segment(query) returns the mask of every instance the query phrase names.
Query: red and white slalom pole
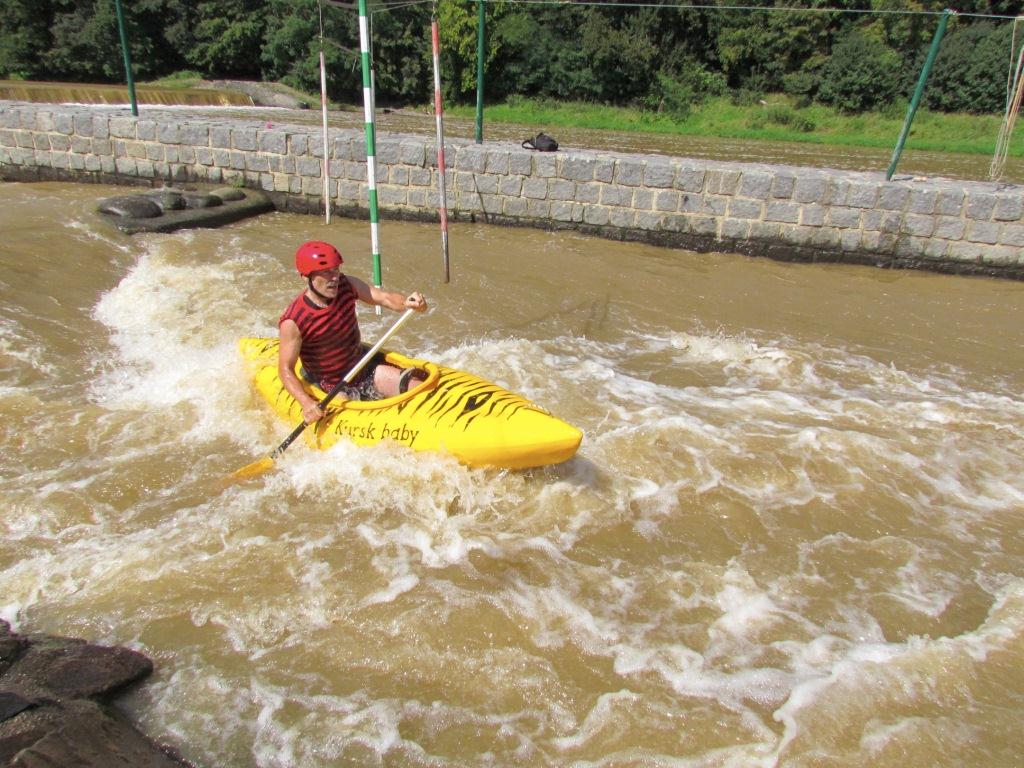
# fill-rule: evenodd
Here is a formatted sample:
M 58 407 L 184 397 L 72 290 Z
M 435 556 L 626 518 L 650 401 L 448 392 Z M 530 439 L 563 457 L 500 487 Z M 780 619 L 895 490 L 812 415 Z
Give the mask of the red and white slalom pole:
M 436 125 L 437 158 L 440 216 L 445 282 L 450 282 L 450 270 L 448 240 L 448 228 L 443 124 L 443 109 L 441 91 L 439 51 L 440 53 L 439 32 L 436 11 L 432 16 L 431 30 L 432 34 L 434 90 L 434 102 Z
M 330 174 L 329 166 L 330 156 L 329 147 L 328 114 L 327 87 L 325 59 L 321 38 L 321 47 L 319 55 L 321 86 L 322 120 L 323 142 L 322 193 L 325 211 L 325 223 L 330 225 L 331 219 Z

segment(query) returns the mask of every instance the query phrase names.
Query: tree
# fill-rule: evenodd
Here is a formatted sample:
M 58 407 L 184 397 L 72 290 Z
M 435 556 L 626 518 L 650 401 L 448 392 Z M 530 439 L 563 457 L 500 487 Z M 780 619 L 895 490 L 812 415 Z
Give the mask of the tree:
M 1011 58 L 1011 25 L 1005 24 L 998 26 L 988 21 L 971 24 L 959 24 L 948 32 L 943 41 L 925 92 L 924 103 L 928 108 L 943 111 L 962 111 L 978 113 L 1004 111 L 1006 102 L 1007 69 Z
M 818 98 L 824 103 L 832 105 L 845 112 L 861 112 L 887 105 L 893 101 L 897 92 L 901 62 L 896 54 L 877 39 L 867 36 L 852 25 L 834 48 L 830 57 L 821 70 Z
M 862 3 L 851 0 L 805 0 L 795 3 L 788 0 L 775 0 L 776 10 L 720 10 L 711 21 L 710 40 L 721 68 L 733 88 L 764 92 L 787 90 L 786 79 L 808 70 L 815 70 L 828 57 L 835 39 L 851 21 L 844 9 L 861 7 Z
M 38 79 L 45 76 L 44 56 L 50 42 L 49 27 L 52 20 L 50 4 L 28 0 L 0 0 L 0 77 L 24 79 Z
M 197 16 L 194 0 L 129 0 L 122 0 L 122 4 L 129 16 L 138 16 L 141 32 L 152 40 L 158 41 L 152 52 L 154 59 L 153 72 L 158 75 L 165 75 L 184 68 L 187 64 L 186 52 L 192 50 L 195 44 L 194 32 L 197 22 Z M 133 61 L 136 54 L 133 49 Z
M 652 26 L 649 22 L 653 9 L 595 8 L 587 8 L 582 21 L 580 40 L 581 48 L 588 52 L 589 70 L 596 74 L 594 88 L 600 101 L 611 103 L 625 103 L 637 100 L 649 91 L 650 84 L 656 77 L 659 61 L 659 52 L 655 43 Z
M 281 81 L 295 88 L 308 92 L 320 92 L 319 58 L 320 44 L 319 18 L 316 0 L 271 0 L 268 10 L 265 37 L 261 53 L 261 72 L 264 80 Z M 323 15 L 325 64 L 328 72 L 327 84 L 329 97 L 333 99 L 355 99 L 361 95 L 361 80 L 359 68 L 358 18 L 356 12 L 331 6 L 325 6 Z
M 493 26 L 492 38 L 499 52 L 487 72 L 487 92 L 501 96 L 514 94 L 552 99 L 622 103 L 642 97 L 648 90 L 657 70 L 657 50 L 642 22 L 638 23 L 638 9 L 579 7 L 570 6 L 513 8 L 498 18 Z
M 476 88 L 477 34 L 477 11 L 474 4 L 449 2 L 438 5 L 438 18 L 441 49 L 442 85 L 444 97 L 447 101 L 466 103 L 475 98 Z M 486 35 L 484 61 L 487 93 L 492 97 L 502 97 L 510 93 L 523 93 L 519 89 L 507 90 L 507 80 L 502 71 L 503 64 L 512 49 L 517 49 L 529 34 L 518 22 L 523 22 L 530 27 L 529 16 L 523 9 L 510 4 L 486 3 L 485 8 L 485 23 Z M 513 73 L 513 82 L 519 78 Z
M 49 12 L 46 43 L 40 55 L 39 76 L 76 82 L 124 82 L 125 74 L 121 54 L 121 44 L 114 0 L 52 0 L 39 4 Z M 188 27 L 188 0 L 138 0 L 123 4 L 126 28 L 134 74 L 142 78 L 159 76 L 182 66 L 184 61 L 177 46 L 185 41 L 172 41 L 167 35 Z M 47 11 L 43 9 L 39 15 L 46 19 Z
M 267 2 L 263 0 L 201 0 L 196 6 L 196 23 L 194 33 L 194 46 L 184 54 L 189 64 L 209 75 L 258 79 L 260 74 L 259 52 L 263 41 Z
M 430 12 L 427 6 L 420 5 L 397 11 L 376 11 L 371 16 L 374 65 L 379 101 L 402 103 L 428 102 L 433 89 L 432 80 L 430 21 Z

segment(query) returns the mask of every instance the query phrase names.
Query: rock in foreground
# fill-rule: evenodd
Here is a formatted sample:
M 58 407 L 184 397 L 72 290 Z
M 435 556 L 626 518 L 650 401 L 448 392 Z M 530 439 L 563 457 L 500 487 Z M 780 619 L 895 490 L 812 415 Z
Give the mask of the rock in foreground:
M 149 675 L 153 668 L 152 662 L 140 653 L 124 648 L 93 645 L 81 640 L 41 635 L 19 635 L 11 632 L 9 623 L 0 621 L 0 764 L 20 768 L 71 766 L 80 768 L 194 768 L 172 748 L 155 743 L 107 707 L 106 703 L 127 687 Z

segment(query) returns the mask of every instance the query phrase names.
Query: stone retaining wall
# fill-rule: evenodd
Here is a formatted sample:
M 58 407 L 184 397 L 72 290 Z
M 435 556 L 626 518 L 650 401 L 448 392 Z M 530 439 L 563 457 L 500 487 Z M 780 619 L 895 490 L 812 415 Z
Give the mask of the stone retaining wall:
M 940 179 L 897 178 L 887 183 L 883 174 L 697 160 L 651 155 L 629 155 L 564 148 L 556 153 L 533 153 L 514 144 L 452 140 L 446 147 L 449 217 L 505 224 L 576 229 L 601 236 L 700 250 L 732 251 L 787 260 L 845 262 L 1024 278 L 1024 198 L 1020 187 Z M 0 177 L 8 180 L 51 179 L 156 185 L 201 182 L 242 185 L 268 191 L 279 210 L 322 212 L 323 140 L 320 126 L 283 125 L 161 109 L 135 119 L 125 108 L 57 106 L 0 101 Z M 438 196 L 435 143 L 425 137 L 386 135 L 378 137 L 378 196 L 383 217 L 437 218 Z M 329 145 L 332 208 L 346 215 L 367 215 L 365 143 L 361 130 L 331 130 Z

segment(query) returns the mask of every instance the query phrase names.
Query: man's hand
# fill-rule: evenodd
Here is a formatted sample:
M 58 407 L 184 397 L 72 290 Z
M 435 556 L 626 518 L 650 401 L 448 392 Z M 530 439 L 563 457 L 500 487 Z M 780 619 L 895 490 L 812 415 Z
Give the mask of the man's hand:
M 425 298 L 421 292 L 414 292 L 405 297 L 404 306 L 420 312 L 427 310 L 427 303 Z
M 312 401 L 302 406 L 302 412 L 303 418 L 306 424 L 312 424 L 324 417 L 324 412 L 317 402 Z

